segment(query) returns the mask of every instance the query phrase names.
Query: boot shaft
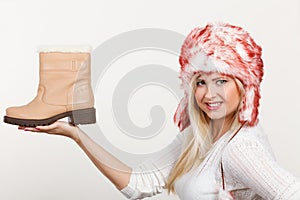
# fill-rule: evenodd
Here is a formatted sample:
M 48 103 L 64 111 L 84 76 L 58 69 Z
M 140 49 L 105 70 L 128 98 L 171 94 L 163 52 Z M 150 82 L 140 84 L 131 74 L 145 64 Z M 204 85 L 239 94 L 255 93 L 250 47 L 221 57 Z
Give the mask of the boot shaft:
M 81 70 L 90 69 L 90 53 L 88 52 L 45 52 L 41 51 L 40 53 L 39 51 L 39 57 L 40 71 L 50 71 L 73 72 Z
M 42 87 L 44 92 L 42 96 L 42 100 L 47 104 L 54 105 L 67 106 L 67 110 L 82 109 L 80 108 L 92 107 L 94 104 L 94 99 L 92 90 L 91 85 L 91 59 L 90 52 L 78 52 L 71 47 L 66 49 L 63 51 L 59 52 L 59 48 L 44 49 L 39 52 L 40 76 L 39 87 Z

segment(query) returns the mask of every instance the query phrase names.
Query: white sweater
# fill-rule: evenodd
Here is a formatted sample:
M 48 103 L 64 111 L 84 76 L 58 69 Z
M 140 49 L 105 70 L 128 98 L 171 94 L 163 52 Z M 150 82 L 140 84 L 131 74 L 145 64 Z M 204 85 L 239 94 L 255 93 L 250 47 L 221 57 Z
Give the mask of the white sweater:
M 283 200 L 300 200 L 300 181 L 291 174 L 280 167 L 275 160 L 267 138 L 259 126 L 248 128 L 242 128 L 234 138 L 228 143 L 229 140 L 233 133 L 228 132 L 221 137 L 213 146 L 203 162 L 194 170 L 180 177 L 175 183 L 175 190 L 181 200 L 218 200 L 218 194 L 222 187 L 222 182 L 220 166 L 221 157 L 223 162 L 226 190 L 230 192 L 235 200 L 258 200 L 262 199 Z M 169 175 L 177 160 L 187 143 L 189 136 L 186 132 L 177 136 L 171 144 L 160 152 L 160 157 L 154 158 L 146 161 L 134 168 L 128 186 L 120 191 L 129 199 L 142 199 L 160 193 L 165 189 L 165 185 Z

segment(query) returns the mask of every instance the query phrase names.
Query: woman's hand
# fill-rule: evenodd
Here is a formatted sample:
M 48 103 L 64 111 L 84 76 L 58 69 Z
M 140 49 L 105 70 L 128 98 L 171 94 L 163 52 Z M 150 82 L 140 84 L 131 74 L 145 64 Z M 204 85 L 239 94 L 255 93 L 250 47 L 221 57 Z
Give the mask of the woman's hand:
M 46 126 L 29 127 L 25 127 L 19 126 L 18 129 L 21 130 L 35 132 L 42 132 L 50 134 L 59 135 L 65 136 L 70 138 L 77 142 L 79 139 L 80 130 L 78 127 L 66 122 L 58 121 L 56 121 L 56 122 L 50 125 Z

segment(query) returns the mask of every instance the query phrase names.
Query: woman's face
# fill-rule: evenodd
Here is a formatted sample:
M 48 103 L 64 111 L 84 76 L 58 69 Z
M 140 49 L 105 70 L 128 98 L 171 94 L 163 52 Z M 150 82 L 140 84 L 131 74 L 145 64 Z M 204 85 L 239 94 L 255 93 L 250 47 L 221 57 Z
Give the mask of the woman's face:
M 237 109 L 239 105 L 240 101 L 240 92 L 236 83 L 234 79 L 228 76 L 222 75 L 216 72 L 210 73 L 202 73 L 196 78 L 195 85 L 196 83 L 195 98 L 197 103 L 201 110 L 205 112 L 210 119 L 214 120 L 225 119 L 232 116 L 232 115 Z

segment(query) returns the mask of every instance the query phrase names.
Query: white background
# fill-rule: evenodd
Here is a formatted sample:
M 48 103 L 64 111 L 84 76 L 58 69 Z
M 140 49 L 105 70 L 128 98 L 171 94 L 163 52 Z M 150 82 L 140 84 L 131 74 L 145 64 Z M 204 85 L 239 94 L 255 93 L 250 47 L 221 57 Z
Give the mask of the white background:
M 261 123 L 268 135 L 272 146 L 279 163 L 285 168 L 294 174 L 300 177 L 300 161 L 298 152 L 300 151 L 300 133 L 299 129 L 300 97 L 299 91 L 300 83 L 299 73 L 300 33 L 300 3 L 296 0 L 283 1 L 275 0 L 257 0 L 247 1 L 235 0 L 219 1 L 215 0 L 207 1 L 193 0 L 179 1 L 139 0 L 115 1 L 94 1 L 90 0 L 82 1 L 62 1 L 54 0 L 37 1 L 0 0 L 0 55 L 1 59 L 0 72 L 1 97 L 0 102 L 0 113 L 5 116 L 5 107 L 24 104 L 28 102 L 35 96 L 38 83 L 38 58 L 36 52 L 36 47 L 41 44 L 91 44 L 94 48 L 113 36 L 123 32 L 141 28 L 156 28 L 167 29 L 187 35 L 191 29 L 197 26 L 201 26 L 210 21 L 223 21 L 242 26 L 249 32 L 262 47 L 265 66 L 265 74 L 262 86 L 262 98 L 260 112 Z M 0 147 L 0 199 L 7 200 L 42 200 L 125 199 L 103 175 L 99 173 L 93 165 L 75 143 L 68 139 L 56 136 L 40 135 L 18 131 L 16 126 L 4 124 L 1 120 L 0 125 L 1 134 Z M 151 199 L 178 199 L 177 197 L 164 194 Z

